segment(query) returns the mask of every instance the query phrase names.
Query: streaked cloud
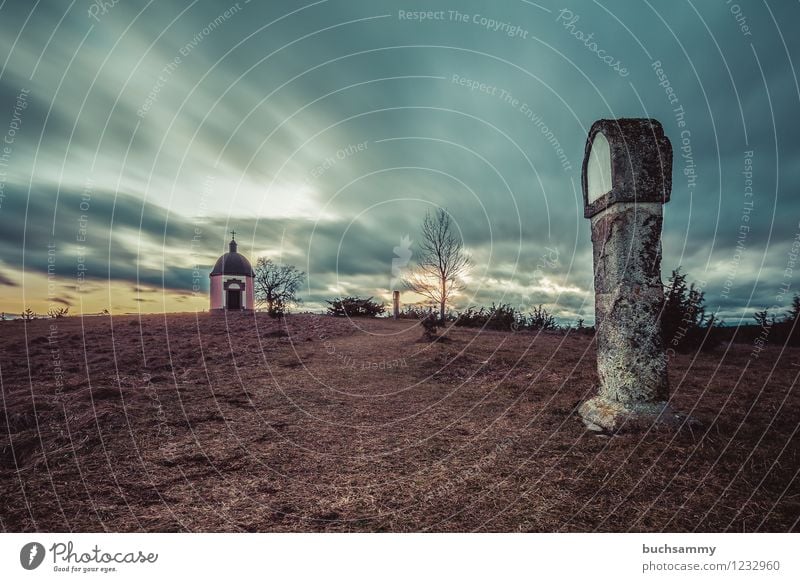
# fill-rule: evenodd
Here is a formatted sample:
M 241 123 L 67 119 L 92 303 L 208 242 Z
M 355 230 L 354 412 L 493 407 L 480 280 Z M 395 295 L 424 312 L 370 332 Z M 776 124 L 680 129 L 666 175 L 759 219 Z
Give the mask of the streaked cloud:
M 578 189 L 585 136 L 592 121 L 604 117 L 656 116 L 676 147 L 673 195 L 665 215 L 663 272 L 682 265 L 692 278 L 705 280 L 709 306 L 730 319 L 774 303 L 800 219 L 798 147 L 793 124 L 800 105 L 800 90 L 792 68 L 800 42 L 787 26 L 799 15 L 797 5 L 739 2 L 753 33 L 745 37 L 725 4 L 659 6 L 618 1 L 567 7 L 601 50 L 623 61 L 630 74 L 621 78 L 557 20 L 562 5 L 516 1 L 501 3 L 443 1 L 429 7 L 445 14 L 443 19 L 422 22 L 399 18 L 398 11 L 421 8 L 387 1 L 230 3 L 120 3 L 93 19 L 85 7 L 47 0 L 37 4 L 7 3 L 0 10 L 0 54 L 7 63 L 0 73 L 0 136 L 5 135 L 20 90 L 30 94 L 1 179 L 0 232 L 0 282 L 10 308 L 46 303 L 48 244 L 57 248 L 56 272 L 63 301 L 97 311 L 114 302 L 128 310 L 203 309 L 208 271 L 235 227 L 243 252 L 293 263 L 309 273 L 305 304 L 314 309 L 336 292 L 388 297 L 393 249 L 406 234 L 413 240 L 426 210 L 445 205 L 452 213 L 476 264 L 460 305 L 505 301 L 522 306 L 545 304 L 564 318 L 592 317 L 591 248 Z M 754 203 L 743 253 L 730 282 L 743 210 L 743 159 L 753 150 Z M 688 130 L 698 186 L 690 186 L 679 155 Z M 653 69 L 658 60 L 679 102 L 673 104 Z M 538 264 L 549 249 L 557 249 L 558 264 L 545 270 Z

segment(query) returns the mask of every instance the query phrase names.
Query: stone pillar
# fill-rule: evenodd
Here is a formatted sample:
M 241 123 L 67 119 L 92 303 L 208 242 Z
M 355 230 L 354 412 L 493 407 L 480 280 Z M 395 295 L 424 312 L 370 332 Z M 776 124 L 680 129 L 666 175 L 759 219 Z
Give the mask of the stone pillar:
M 590 219 L 593 244 L 597 367 L 600 382 L 598 394 L 580 407 L 579 413 L 589 428 L 608 431 L 639 430 L 657 424 L 673 424 L 680 419 L 668 407 L 669 390 L 666 355 L 663 343 L 659 318 L 664 302 L 664 297 L 660 274 L 662 217 L 663 204 L 669 200 L 671 189 L 672 147 L 659 122 L 649 119 L 597 120 L 590 130 L 586 145 L 582 176 L 585 217 Z
M 400 291 L 396 289 L 393 293 L 393 317 L 395 320 L 399 318 L 400 310 Z

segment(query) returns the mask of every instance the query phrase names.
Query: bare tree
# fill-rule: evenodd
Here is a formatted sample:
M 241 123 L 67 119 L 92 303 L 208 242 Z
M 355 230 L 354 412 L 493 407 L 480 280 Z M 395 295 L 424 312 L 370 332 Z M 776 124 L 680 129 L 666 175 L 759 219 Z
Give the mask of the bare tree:
M 65 307 L 61 307 L 59 308 L 53 307 L 48 310 L 48 317 L 55 319 L 60 318 L 67 317 L 69 313 L 69 306 Z
M 453 232 L 453 224 L 450 216 L 445 209 L 439 208 L 435 214 L 427 213 L 422 225 L 422 234 L 416 266 L 404 281 L 406 288 L 428 298 L 439 305 L 439 316 L 441 321 L 445 320 L 447 303 L 454 293 L 464 288 L 463 278 L 470 268 L 470 259 L 464 248 L 462 239 Z
M 257 301 L 260 305 L 266 305 L 270 316 L 277 317 L 283 314 L 290 304 L 300 302 L 296 295 L 305 277 L 305 273 L 298 270 L 294 265 L 279 265 L 264 257 L 260 257 L 257 261 L 254 278 L 255 294 Z

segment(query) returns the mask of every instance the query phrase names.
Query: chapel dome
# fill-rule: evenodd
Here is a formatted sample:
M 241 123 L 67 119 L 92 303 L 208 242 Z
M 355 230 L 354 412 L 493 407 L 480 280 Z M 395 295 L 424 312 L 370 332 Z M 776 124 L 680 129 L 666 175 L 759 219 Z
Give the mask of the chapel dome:
M 221 256 L 216 262 L 210 275 L 227 275 L 254 276 L 253 270 L 251 264 L 245 256 L 237 252 L 237 245 L 236 241 L 232 239 L 229 244 L 230 251 Z

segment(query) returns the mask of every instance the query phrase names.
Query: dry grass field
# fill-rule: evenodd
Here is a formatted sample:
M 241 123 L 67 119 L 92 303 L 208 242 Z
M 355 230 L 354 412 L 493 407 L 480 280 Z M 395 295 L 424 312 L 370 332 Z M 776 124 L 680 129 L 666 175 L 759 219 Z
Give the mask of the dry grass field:
M 574 412 L 591 393 L 595 382 L 593 338 L 572 333 L 507 333 L 450 327 L 443 342 L 425 343 L 415 321 L 353 320 L 298 314 L 279 322 L 259 315 L 172 314 L 0 322 L 0 529 L 7 531 L 784 531 L 797 530 L 800 502 L 798 442 L 800 351 L 770 347 L 753 359 L 750 344 L 723 345 L 715 353 L 675 357 L 670 369 L 674 406 L 703 423 L 677 432 L 611 436 L 587 431 Z

